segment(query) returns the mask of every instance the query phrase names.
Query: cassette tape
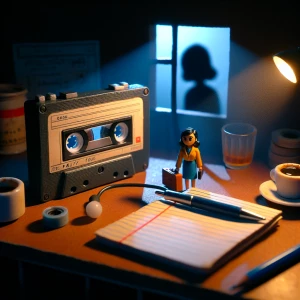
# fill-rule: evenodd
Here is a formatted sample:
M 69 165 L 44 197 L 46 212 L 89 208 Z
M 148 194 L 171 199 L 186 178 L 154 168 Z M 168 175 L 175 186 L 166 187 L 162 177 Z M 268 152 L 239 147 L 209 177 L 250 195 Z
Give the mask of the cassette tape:
M 25 101 L 24 107 L 25 113 L 29 190 L 30 195 L 41 202 L 63 198 L 103 185 L 130 177 L 137 173 L 147 169 L 149 161 L 149 89 L 143 85 L 122 83 L 110 85 L 107 89 L 83 93 L 72 92 L 56 94 L 39 95 L 34 99 Z

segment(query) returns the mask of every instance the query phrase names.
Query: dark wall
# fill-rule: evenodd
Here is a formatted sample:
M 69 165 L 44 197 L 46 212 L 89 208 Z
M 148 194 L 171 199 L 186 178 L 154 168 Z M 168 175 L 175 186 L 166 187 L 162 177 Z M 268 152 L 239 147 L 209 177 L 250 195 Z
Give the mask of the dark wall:
M 149 38 L 149 24 L 162 23 L 175 23 L 189 25 L 229 26 L 231 30 L 231 38 L 238 44 L 259 55 L 267 55 L 285 48 L 298 45 L 299 30 L 297 10 L 291 8 L 286 10 L 277 8 L 273 9 L 271 5 L 261 4 L 256 4 L 252 1 L 196 1 L 197 5 L 184 1 L 181 5 L 173 4 L 164 4 L 160 1 L 137 4 L 132 4 L 126 1 L 112 1 L 111 4 L 102 2 L 93 5 L 84 3 L 76 4 L 48 4 L 44 2 L 34 5 L 23 2 L 17 5 L 9 4 L 6 10 L 2 10 L 1 19 L 1 50 L 2 54 L 0 58 L 1 68 L 0 81 L 10 82 L 14 80 L 12 52 L 12 44 L 23 42 L 48 42 L 90 40 L 99 40 L 101 45 L 101 64 L 107 63 L 145 43 Z
M 183 25 L 231 27 L 230 81 L 228 98 L 230 107 L 226 121 L 241 120 L 253 123 L 258 127 L 258 140 L 257 153 L 266 159 L 271 131 L 280 127 L 299 128 L 299 91 L 273 69 L 272 54 L 281 50 L 299 45 L 300 29 L 297 10 L 291 7 L 280 7 L 253 1 L 210 1 L 184 1 L 179 5 L 172 1 L 165 5 L 162 1 L 132 4 L 127 1 L 92 4 L 83 3 L 77 4 L 48 4 L 44 2 L 30 7 L 24 3 L 13 5 L 1 14 L 2 25 L 0 66 L 1 64 L 0 82 L 15 82 L 12 49 L 13 43 L 32 42 L 48 42 L 94 40 L 100 40 L 100 60 L 103 86 L 109 83 L 127 79 L 127 74 L 131 81 L 148 85 L 149 69 L 143 69 L 140 63 L 143 57 L 133 56 L 126 68 L 120 70 L 117 65 L 109 68 L 107 66 L 138 48 L 149 42 L 149 25 L 174 23 Z M 213 152 L 220 154 L 220 130 L 221 122 L 203 119 L 193 121 L 189 124 L 183 119 L 179 125 L 184 126 L 196 124 L 205 130 L 202 149 L 204 156 Z M 256 58 L 252 61 L 240 60 L 236 55 L 239 51 L 238 47 L 245 49 Z M 155 137 L 152 143 L 153 150 L 163 150 L 158 155 L 170 156 L 167 146 L 171 142 L 166 140 L 166 146 L 158 146 Z M 134 61 L 139 68 L 134 72 L 130 65 Z M 289 90 L 289 96 L 279 95 L 284 90 Z M 172 141 L 177 141 L 177 135 L 170 137 Z M 169 135 L 169 129 L 165 128 L 165 134 Z

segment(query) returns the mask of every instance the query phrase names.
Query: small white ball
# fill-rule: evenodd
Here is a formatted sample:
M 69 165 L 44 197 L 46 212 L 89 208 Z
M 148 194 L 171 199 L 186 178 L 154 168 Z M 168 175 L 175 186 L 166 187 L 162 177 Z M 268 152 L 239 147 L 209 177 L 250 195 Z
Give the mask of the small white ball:
M 86 207 L 86 213 L 89 217 L 94 218 L 95 218 L 99 217 L 102 213 L 102 205 L 97 201 L 92 201 L 88 203 Z

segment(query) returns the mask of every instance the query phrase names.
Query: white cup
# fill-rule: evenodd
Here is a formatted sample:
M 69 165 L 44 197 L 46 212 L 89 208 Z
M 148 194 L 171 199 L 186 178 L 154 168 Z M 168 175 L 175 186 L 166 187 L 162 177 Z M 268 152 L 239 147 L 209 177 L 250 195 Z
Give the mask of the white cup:
M 1 177 L 0 180 L 0 222 L 8 222 L 13 221 L 17 219 L 22 216 L 25 212 L 25 190 L 23 181 L 19 179 L 11 177 Z
M 277 193 L 281 196 L 285 198 L 289 198 L 293 199 L 300 198 L 300 164 L 296 163 L 281 163 L 283 164 L 279 164 L 274 168 L 270 171 L 270 176 L 271 178 L 274 182 L 277 188 Z

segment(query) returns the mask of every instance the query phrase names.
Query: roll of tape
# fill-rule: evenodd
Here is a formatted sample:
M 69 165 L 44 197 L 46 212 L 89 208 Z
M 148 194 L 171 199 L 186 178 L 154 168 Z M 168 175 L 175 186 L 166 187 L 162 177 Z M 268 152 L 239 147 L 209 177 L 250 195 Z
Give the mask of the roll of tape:
M 50 207 L 47 207 L 43 212 L 43 222 L 45 227 L 55 229 L 55 228 L 59 228 L 65 226 L 68 222 L 69 221 L 68 210 L 66 207 L 60 206 L 54 206 Z
M 269 150 L 269 167 L 273 168 L 275 167 L 279 164 L 284 163 L 300 163 L 300 156 L 296 156 L 292 157 L 282 156 L 275 154 Z
M 8 222 L 13 221 L 17 219 L 22 216 L 25 212 L 25 190 L 23 181 L 17 178 L 11 177 L 1 177 L 0 180 L 0 222 Z
M 270 151 L 277 155 L 291 157 L 296 156 L 300 156 L 300 148 L 289 148 L 281 147 L 276 144 L 272 142 L 271 141 L 270 147 Z
M 284 148 L 300 148 L 300 131 L 295 129 L 294 129 L 282 128 L 284 129 L 279 129 L 272 132 L 272 141 L 277 145 Z

